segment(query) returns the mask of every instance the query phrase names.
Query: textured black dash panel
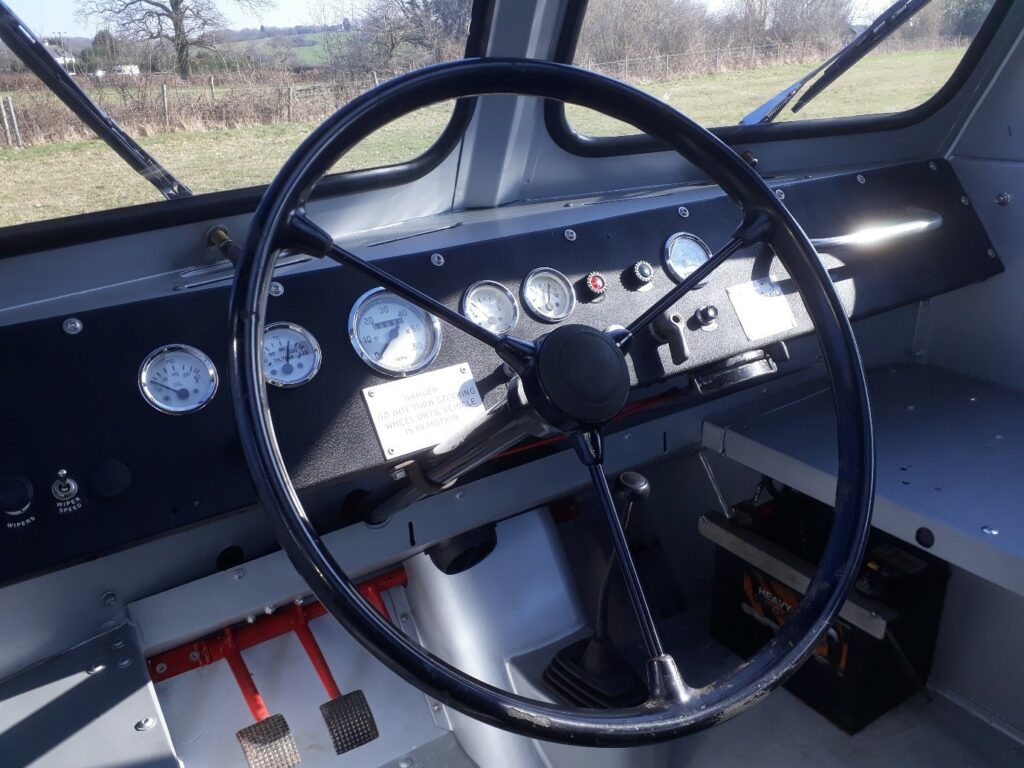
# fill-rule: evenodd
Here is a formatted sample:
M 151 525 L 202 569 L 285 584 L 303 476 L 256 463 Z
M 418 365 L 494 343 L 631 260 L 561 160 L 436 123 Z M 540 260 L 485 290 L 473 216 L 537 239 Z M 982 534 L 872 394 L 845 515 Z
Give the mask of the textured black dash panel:
M 136 383 L 139 364 L 154 348 L 171 343 L 187 343 L 207 352 L 222 373 L 228 369 L 228 289 L 219 287 L 82 313 L 85 330 L 75 337 L 62 333 L 60 317 L 0 329 L 6 359 L 18 362 L 17 369 L 0 379 L 4 410 L 0 476 L 25 475 L 35 487 L 35 502 L 29 514 L 0 521 L 0 581 L 81 558 L 255 503 L 255 497 L 240 450 L 225 379 L 212 403 L 196 414 L 175 417 L 158 413 L 143 401 Z M 1003 270 L 971 206 L 960 203 L 963 192 L 948 165 L 920 163 L 864 172 L 864 184 L 854 175 L 785 183 L 786 202 L 812 237 L 837 235 L 876 221 L 901 217 L 908 208 L 928 209 L 944 217 L 941 229 L 885 247 L 847 255 L 833 277 L 857 316 L 875 313 L 992 276 Z M 578 237 L 570 243 L 561 227 L 445 249 L 445 267 L 433 267 L 426 252 L 388 259 L 385 267 L 454 307 L 466 287 L 480 279 L 499 280 L 518 296 L 521 279 L 535 267 L 554 266 L 575 282 L 594 270 L 604 272 L 610 287 L 601 303 L 581 303 L 570 321 L 600 328 L 629 322 L 672 284 L 660 265 L 663 244 L 674 232 L 691 231 L 714 248 L 725 242 L 739 220 L 739 211 L 721 196 L 689 204 L 689 218 L 680 218 L 674 205 L 647 212 L 616 216 L 610 204 L 606 220 L 571 225 Z M 347 316 L 355 299 L 374 284 L 345 268 L 282 277 L 284 295 L 270 299 L 268 320 L 290 320 L 315 333 L 325 358 L 318 376 L 305 387 L 270 392 L 275 426 L 298 487 L 305 488 L 338 480 L 385 464 L 359 390 L 386 381 L 360 362 L 348 341 Z M 635 345 L 630 362 L 638 382 L 656 381 L 810 329 L 796 295 L 790 298 L 799 327 L 752 345 L 741 330 L 726 289 L 766 274 L 773 258 L 765 247 L 739 253 L 712 276 L 707 285 L 684 298 L 675 309 L 685 318 L 709 303 L 720 309 L 717 331 L 686 330 L 690 359 L 682 366 L 673 365 L 668 349 L 646 338 Z M 468 361 L 489 403 L 500 395 L 499 365 L 487 348 L 445 326 L 441 352 L 432 369 Z M 97 467 L 113 458 L 131 472 L 131 484 L 121 496 L 100 498 L 89 480 Z M 48 490 L 62 467 L 82 485 L 83 507 L 59 515 Z M 638 258 L 655 267 L 653 288 L 645 292 L 632 291 L 623 277 Z M 515 334 L 534 339 L 552 328 L 523 313 Z

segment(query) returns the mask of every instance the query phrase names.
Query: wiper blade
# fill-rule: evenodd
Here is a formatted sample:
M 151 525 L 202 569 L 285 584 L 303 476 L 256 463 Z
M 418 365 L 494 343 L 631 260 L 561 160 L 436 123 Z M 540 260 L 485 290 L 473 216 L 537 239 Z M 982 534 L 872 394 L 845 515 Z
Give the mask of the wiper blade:
M 772 122 L 805 85 L 817 76 L 822 74 L 808 89 L 792 108 L 794 113 L 799 111 L 865 56 L 919 12 L 931 0 L 899 0 L 878 17 L 852 41 L 828 60 L 744 117 L 739 124 L 746 125 Z
M 92 100 L 47 50 L 41 41 L 17 16 L 6 3 L 0 0 L 0 40 L 66 105 L 131 167 L 156 187 L 166 199 L 192 196 L 191 190 L 178 180 L 147 152 Z

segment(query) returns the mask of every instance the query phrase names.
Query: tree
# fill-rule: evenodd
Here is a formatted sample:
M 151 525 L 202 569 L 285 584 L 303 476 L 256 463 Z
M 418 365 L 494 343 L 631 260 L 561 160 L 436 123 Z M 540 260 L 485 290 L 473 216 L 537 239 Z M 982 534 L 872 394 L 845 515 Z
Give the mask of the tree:
M 214 0 L 79 0 L 75 18 L 83 24 L 100 21 L 126 39 L 137 41 L 153 41 L 167 43 L 173 48 L 175 70 L 183 79 L 191 76 L 193 53 L 196 49 L 213 49 L 212 33 L 226 26 L 226 19 Z M 255 14 L 273 4 L 273 0 L 234 0 L 234 2 L 248 12 Z

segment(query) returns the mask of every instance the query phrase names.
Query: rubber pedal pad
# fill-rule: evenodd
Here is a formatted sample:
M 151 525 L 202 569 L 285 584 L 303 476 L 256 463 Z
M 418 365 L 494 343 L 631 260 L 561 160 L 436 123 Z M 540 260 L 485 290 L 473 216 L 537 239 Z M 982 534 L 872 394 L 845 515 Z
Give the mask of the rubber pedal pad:
M 301 762 L 298 748 L 284 715 L 274 714 L 237 732 L 237 738 L 250 768 L 292 768 Z
M 372 741 L 379 737 L 379 732 L 373 714 L 362 690 L 357 690 L 344 694 L 321 705 L 320 710 L 331 737 L 335 753 L 340 755 Z

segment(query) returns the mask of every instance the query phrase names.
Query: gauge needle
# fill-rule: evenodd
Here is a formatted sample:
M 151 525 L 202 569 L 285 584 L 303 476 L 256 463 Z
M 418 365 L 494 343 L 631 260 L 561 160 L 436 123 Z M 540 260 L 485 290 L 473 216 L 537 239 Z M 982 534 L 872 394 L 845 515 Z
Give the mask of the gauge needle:
M 187 399 L 189 395 L 189 392 L 187 388 L 175 389 L 154 379 L 147 382 L 151 385 L 155 385 L 168 391 L 176 393 L 179 398 L 183 400 Z
M 286 345 L 286 363 L 290 362 L 290 356 L 291 358 L 290 349 L 290 343 L 289 341 Z

